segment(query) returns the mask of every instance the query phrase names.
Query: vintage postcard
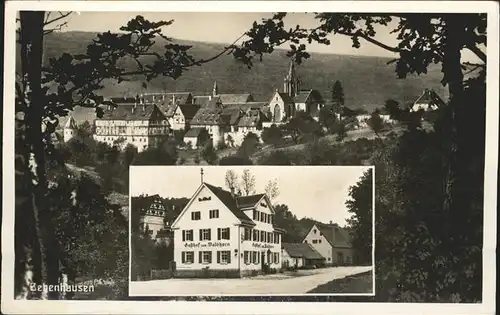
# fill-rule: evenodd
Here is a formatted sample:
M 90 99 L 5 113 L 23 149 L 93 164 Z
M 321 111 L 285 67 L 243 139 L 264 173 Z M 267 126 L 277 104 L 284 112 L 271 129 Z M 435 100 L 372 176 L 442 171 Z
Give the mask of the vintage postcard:
M 374 295 L 373 266 L 374 185 L 373 167 L 335 166 L 300 167 L 266 166 L 211 166 L 202 168 L 194 166 L 133 166 L 130 173 L 130 201 L 129 213 L 131 254 L 129 296 L 232 296 L 323 295 Z M 158 177 L 156 181 L 150 181 L 150 177 Z M 316 185 L 298 185 L 312 182 Z
M 7 1 L 5 13 L 2 234 L 2 313 L 218 314 L 299 314 L 338 313 L 492 314 L 495 306 L 496 234 L 498 140 L 498 3 L 483 1 Z

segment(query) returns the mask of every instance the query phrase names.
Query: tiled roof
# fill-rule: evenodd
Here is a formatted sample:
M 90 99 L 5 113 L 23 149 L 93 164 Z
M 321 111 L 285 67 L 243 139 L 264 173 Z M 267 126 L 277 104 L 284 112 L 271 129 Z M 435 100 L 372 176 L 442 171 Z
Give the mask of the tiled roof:
M 155 200 L 160 199 L 160 201 L 162 201 L 160 196 L 157 194 L 149 196 L 144 196 L 132 197 L 131 200 L 131 206 L 134 211 L 137 210 L 147 210 Z
M 303 90 L 299 91 L 295 97 L 293 99 L 294 102 L 297 103 L 306 103 L 309 99 L 311 97 L 317 101 L 318 101 L 322 102 L 323 100 L 319 91 L 311 89 L 312 90 Z
M 181 111 L 183 115 L 187 120 L 191 120 L 195 115 L 200 108 L 199 106 L 190 104 L 185 104 L 187 105 L 178 105 L 178 106 Z
M 245 196 L 238 196 L 236 199 L 237 204 L 240 209 L 254 207 L 258 201 L 259 202 L 264 196 L 264 194 L 255 194 L 257 195 Z
M 114 97 L 110 98 L 111 101 L 112 102 L 118 105 L 131 104 L 135 104 L 137 101 L 138 100 L 134 97 Z
M 154 112 L 156 107 L 159 113 L 162 113 L 156 105 L 152 104 L 145 105 L 137 105 L 134 109 L 134 105 L 120 105 L 115 108 L 111 108 L 105 109 L 103 116 L 101 119 L 106 120 L 149 120 Z
M 261 115 L 260 111 L 256 110 L 250 110 L 250 111 L 244 114 L 240 119 L 238 123 L 239 128 L 240 127 L 254 127 L 258 125 L 263 119 L 265 115 Z
M 194 116 L 190 124 L 193 125 L 217 125 L 221 123 L 222 123 L 221 116 L 221 112 L 222 112 L 220 108 L 210 108 L 204 107 L 206 108 L 200 108 Z
M 224 104 L 243 103 L 249 102 L 253 101 L 253 96 L 249 93 L 245 93 L 243 94 L 218 94 L 217 97 L 219 97 L 223 105 Z
M 197 138 L 202 130 L 204 129 L 202 128 L 191 128 L 185 133 L 184 137 L 195 137 Z
M 235 199 L 230 192 L 226 191 L 221 188 L 205 183 L 203 184 L 210 189 L 225 206 L 234 213 L 236 217 L 243 223 L 248 224 L 254 226 L 256 225 L 244 212 L 239 209 Z
M 317 259 L 325 259 L 322 255 L 313 248 L 310 244 L 306 243 L 283 243 L 282 248 L 287 252 L 290 257 L 294 258 Z
M 173 97 L 175 97 L 175 102 L 181 104 L 189 103 L 188 102 L 192 96 L 191 92 L 160 92 L 158 93 L 144 93 L 143 96 L 144 100 L 149 103 L 153 101 L 153 96 L 155 97 L 155 101 L 158 100 L 165 100 L 162 102 L 172 102 Z
M 294 103 L 294 100 L 286 93 L 282 92 L 278 92 L 279 95 L 283 100 L 285 104 L 292 103 Z
M 193 104 L 198 105 L 202 107 L 208 104 L 211 98 L 211 96 L 208 96 L 203 95 L 199 96 L 194 96 L 193 99 Z
M 336 224 L 316 224 L 316 225 L 320 231 L 330 244 L 335 247 L 351 247 L 350 241 L 350 237 L 348 232 Z

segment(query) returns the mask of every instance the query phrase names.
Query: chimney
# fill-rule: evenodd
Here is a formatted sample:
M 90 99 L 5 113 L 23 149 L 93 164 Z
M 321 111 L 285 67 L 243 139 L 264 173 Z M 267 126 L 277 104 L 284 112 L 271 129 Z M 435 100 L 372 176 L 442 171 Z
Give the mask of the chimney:
M 330 220 L 329 223 L 331 225 L 333 225 L 333 221 Z

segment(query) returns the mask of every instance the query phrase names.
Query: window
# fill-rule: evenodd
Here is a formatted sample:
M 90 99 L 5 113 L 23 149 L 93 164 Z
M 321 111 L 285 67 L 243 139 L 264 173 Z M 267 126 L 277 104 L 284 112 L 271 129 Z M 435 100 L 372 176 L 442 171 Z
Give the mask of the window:
M 247 240 L 251 240 L 252 236 L 252 230 L 249 228 L 244 228 L 244 238 L 245 242 Z
M 215 210 L 210 210 L 209 213 L 209 218 L 211 219 L 215 218 L 219 218 L 219 210 L 217 209 L 213 209 Z
M 279 234 L 275 232 L 273 232 L 273 243 L 278 244 L 279 242 Z
M 260 213 L 260 220 L 261 222 L 265 222 L 265 213 Z
M 229 240 L 230 238 L 230 233 L 229 228 L 218 228 L 217 231 L 218 236 L 218 240 Z
M 321 243 L 321 239 L 320 240 L 319 238 L 318 243 Z
M 197 212 L 192 212 L 191 215 L 191 219 L 194 220 L 200 220 L 201 218 L 201 212 L 199 211 L 195 211 Z
M 231 262 L 231 258 L 230 251 L 217 251 L 217 263 L 222 264 L 230 264 Z
M 273 235 L 272 232 L 268 232 L 267 235 L 267 241 L 268 243 L 272 243 L 273 242 L 272 239 Z
M 212 252 L 210 251 L 200 251 L 199 254 L 199 263 L 206 264 L 210 264 L 212 261 Z
M 211 239 L 211 230 L 209 229 L 200 229 L 199 231 L 200 241 L 208 240 L 209 242 Z
M 195 240 L 193 238 L 193 230 L 183 230 L 182 233 L 182 240 L 185 241 L 191 241 Z
M 266 234 L 266 232 L 264 231 L 260 231 L 260 240 L 261 242 L 265 242 Z
M 253 251 L 252 253 L 253 259 L 252 259 L 254 264 L 258 264 L 259 262 L 259 252 Z
M 252 262 L 251 252 L 249 251 L 244 251 L 244 263 L 248 265 L 249 264 Z
M 278 264 L 279 262 L 279 253 L 274 252 L 276 253 L 272 254 L 274 255 L 274 264 Z
M 331 257 L 328 257 L 328 261 L 331 261 Z
M 316 234 L 318 232 L 315 230 L 313 230 L 313 233 Z
M 259 231 L 257 230 L 253 230 L 253 241 L 259 241 Z
M 194 252 L 190 251 L 191 252 L 182 252 L 182 263 L 187 264 L 195 263 L 194 262 Z
M 308 243 L 307 240 L 304 240 L 304 243 Z
M 259 212 L 255 210 L 253 210 L 253 220 L 258 220 L 259 218 Z
M 317 240 L 312 240 L 312 243 L 315 244 L 317 243 Z
M 272 216 L 271 214 L 269 217 L 269 223 L 273 224 L 274 218 L 273 214 Z

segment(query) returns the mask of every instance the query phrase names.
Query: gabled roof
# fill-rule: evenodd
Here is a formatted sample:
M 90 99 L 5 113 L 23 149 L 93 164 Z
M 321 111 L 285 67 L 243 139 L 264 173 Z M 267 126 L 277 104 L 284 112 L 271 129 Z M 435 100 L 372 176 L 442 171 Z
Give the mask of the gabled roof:
M 319 230 L 327 240 L 333 247 L 351 247 L 350 238 L 347 231 L 346 231 L 336 224 L 316 224 Z
M 313 248 L 310 244 L 306 243 L 283 243 L 282 248 L 287 252 L 290 257 L 294 258 L 317 259 L 325 259 L 322 255 Z
M 242 211 L 241 211 L 231 193 L 222 189 L 222 188 L 218 187 L 205 183 L 203 184 L 214 193 L 221 202 L 223 202 L 226 207 L 243 223 L 248 224 L 253 226 L 257 225 Z
M 418 104 L 426 104 L 430 106 L 435 106 L 439 108 L 445 105 L 445 103 L 434 90 L 426 89 L 425 89 L 421 95 L 416 100 L 413 105 Z
M 178 105 L 178 107 L 181 112 L 185 118 L 185 119 L 190 120 L 192 119 L 200 108 L 200 107 L 196 105 L 187 104 L 185 105 Z
M 258 202 L 266 195 L 264 194 L 255 194 L 257 195 L 243 196 L 238 196 L 236 199 L 237 204 L 240 209 L 255 207 Z
M 64 128 L 69 129 L 76 129 L 77 127 L 76 123 L 73 117 L 71 116 L 69 116 L 69 118 L 66 123 L 64 127 Z
M 132 197 L 131 200 L 131 205 L 133 209 L 142 210 L 140 211 L 147 210 L 155 200 L 159 200 L 163 204 L 161 197 L 157 194 L 154 195 L 148 196 L 140 196 Z
M 203 129 L 204 128 L 191 128 L 185 133 L 184 137 L 195 137 L 197 138 Z
M 319 101 L 323 101 L 320 93 L 319 92 L 319 91 L 312 89 L 308 90 L 302 90 L 298 92 L 296 96 L 294 96 L 293 101 L 296 103 L 305 103 L 310 99 L 308 98 L 314 97 Z
M 253 101 L 253 96 L 249 93 L 245 93 L 241 94 L 218 94 L 217 97 L 219 97 L 222 104 L 223 104 L 244 103 Z
M 109 108 L 104 110 L 104 113 L 101 119 L 106 120 L 149 120 L 155 112 L 155 108 L 157 110 L 158 114 L 164 116 L 163 112 L 154 104 L 148 104 L 146 105 L 139 105 L 135 106 L 131 105 L 120 105 L 115 108 Z
M 199 109 L 194 116 L 191 121 L 191 125 L 217 125 L 221 123 L 222 123 L 221 116 L 222 110 L 219 108 L 213 108 L 205 107 Z
M 285 104 L 295 103 L 294 102 L 294 101 L 287 93 L 281 92 L 275 92 L 275 94 L 273 94 L 273 98 L 274 96 L 274 95 L 278 94 Z

